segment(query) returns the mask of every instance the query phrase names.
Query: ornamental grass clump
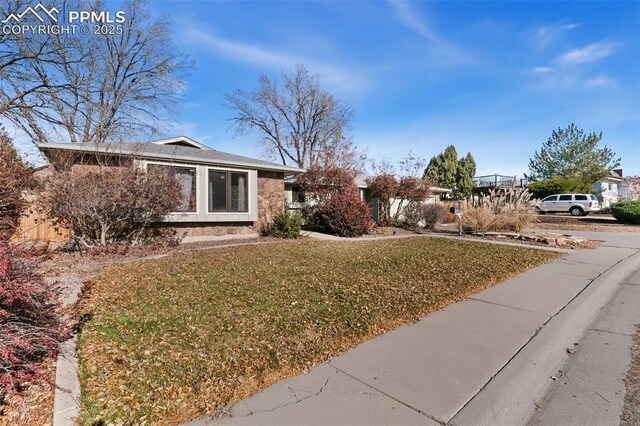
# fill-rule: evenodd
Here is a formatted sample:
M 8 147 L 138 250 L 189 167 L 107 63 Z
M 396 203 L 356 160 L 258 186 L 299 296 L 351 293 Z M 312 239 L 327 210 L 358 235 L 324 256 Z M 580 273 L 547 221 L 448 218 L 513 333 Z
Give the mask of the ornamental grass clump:
M 462 221 L 463 229 L 467 232 L 497 232 L 502 231 L 521 232 L 535 217 L 535 207 L 531 199 L 531 195 L 527 189 L 519 188 L 507 188 L 509 189 L 492 190 L 486 195 L 480 198 L 478 205 L 468 209 L 463 212 Z

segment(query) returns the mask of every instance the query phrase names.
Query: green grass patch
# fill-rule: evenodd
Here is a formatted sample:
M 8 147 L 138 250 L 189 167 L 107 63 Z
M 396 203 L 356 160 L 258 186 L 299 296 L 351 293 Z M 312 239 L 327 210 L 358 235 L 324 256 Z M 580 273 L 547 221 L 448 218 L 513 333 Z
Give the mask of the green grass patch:
M 277 381 L 306 369 L 367 339 L 420 317 L 525 270 L 558 257 L 557 253 L 532 249 L 431 238 L 409 238 L 395 240 L 356 242 L 299 241 L 221 249 L 129 264 L 105 270 L 94 282 L 82 308 L 86 320 L 79 336 L 80 373 L 82 388 L 82 422 L 88 424 L 101 420 L 107 423 L 142 424 L 151 423 L 171 424 L 192 419 L 207 412 L 213 412 Z

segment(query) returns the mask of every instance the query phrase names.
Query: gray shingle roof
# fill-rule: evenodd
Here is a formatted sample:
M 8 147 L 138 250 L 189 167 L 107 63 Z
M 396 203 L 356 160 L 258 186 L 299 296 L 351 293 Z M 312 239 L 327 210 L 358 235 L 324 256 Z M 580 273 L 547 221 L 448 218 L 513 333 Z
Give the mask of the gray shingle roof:
M 48 151 L 64 150 L 88 153 L 113 154 L 117 155 L 134 156 L 146 159 L 167 160 L 178 162 L 212 165 L 233 166 L 262 170 L 279 171 L 295 174 L 304 172 L 304 170 L 297 168 L 243 156 L 223 152 L 212 149 L 208 150 L 176 145 L 164 145 L 152 143 L 114 143 L 92 144 L 49 143 L 39 145 L 40 150 L 46 155 Z

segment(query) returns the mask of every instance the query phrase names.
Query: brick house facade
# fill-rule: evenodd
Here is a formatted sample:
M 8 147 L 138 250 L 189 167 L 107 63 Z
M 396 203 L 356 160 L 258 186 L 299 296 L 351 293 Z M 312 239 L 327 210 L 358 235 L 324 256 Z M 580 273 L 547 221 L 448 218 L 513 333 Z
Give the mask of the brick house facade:
M 225 235 L 253 235 L 268 226 L 275 216 L 285 212 L 285 177 L 301 173 L 305 170 L 251 158 L 220 152 L 185 137 L 180 137 L 146 143 L 94 144 L 40 144 L 40 150 L 55 168 L 70 168 L 79 172 L 108 167 L 134 166 L 146 169 L 154 167 L 173 174 L 183 187 L 184 199 L 180 211 L 172 213 L 159 225 L 175 228 L 188 241 L 204 240 L 210 237 Z

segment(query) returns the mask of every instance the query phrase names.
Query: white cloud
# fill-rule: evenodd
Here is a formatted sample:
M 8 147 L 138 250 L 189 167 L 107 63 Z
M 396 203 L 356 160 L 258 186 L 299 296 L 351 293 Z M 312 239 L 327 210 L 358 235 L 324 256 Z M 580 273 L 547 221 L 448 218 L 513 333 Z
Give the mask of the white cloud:
M 589 88 L 606 88 L 615 87 L 617 83 L 614 79 L 604 76 L 599 76 L 590 79 L 585 82 L 585 86 Z
M 166 121 L 162 123 L 162 127 L 166 129 L 163 137 L 170 137 L 185 136 L 207 145 L 211 138 L 211 134 L 201 132 L 196 123 L 181 121 Z
M 558 23 L 539 27 L 535 30 L 533 35 L 535 43 L 541 48 L 543 48 L 549 45 L 563 33 L 581 26 L 581 24 L 577 23 Z
M 356 91 L 365 88 L 368 84 L 368 80 L 363 74 L 341 67 L 311 59 L 303 56 L 281 51 L 274 49 L 227 39 L 213 35 L 197 29 L 188 29 L 184 35 L 188 42 L 201 44 L 221 56 L 234 60 L 279 70 L 291 70 L 296 64 L 303 63 L 307 65 L 312 73 L 320 74 L 324 83 L 339 90 L 348 91 Z
M 617 43 L 597 42 L 578 49 L 574 49 L 562 55 L 557 58 L 558 62 L 565 65 L 572 65 L 593 62 L 608 57 L 613 53 L 617 47 Z
M 550 67 L 542 66 L 536 66 L 538 67 L 534 67 L 531 71 L 534 73 L 549 73 L 554 71 L 554 68 Z
M 390 0 L 389 3 L 393 11 L 396 18 L 405 26 L 426 38 L 436 42 L 440 42 L 440 40 L 428 26 L 409 2 L 404 0 Z
M 411 3 L 405 0 L 389 0 L 388 2 L 393 12 L 396 19 L 404 26 L 426 39 L 432 42 L 431 48 L 434 54 L 442 58 L 445 58 L 455 63 L 466 63 L 471 61 L 471 55 L 463 49 L 443 39 L 434 32 L 421 16 L 419 12 L 413 7 Z

